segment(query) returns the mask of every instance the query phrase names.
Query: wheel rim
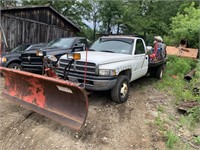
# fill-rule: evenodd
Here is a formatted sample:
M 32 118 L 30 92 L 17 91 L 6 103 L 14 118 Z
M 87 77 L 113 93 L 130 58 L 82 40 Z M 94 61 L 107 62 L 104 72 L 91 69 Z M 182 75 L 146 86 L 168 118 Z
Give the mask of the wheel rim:
M 121 97 L 121 98 L 125 98 L 128 92 L 128 86 L 126 82 L 124 82 L 121 87 L 120 93 Z
M 160 75 L 160 80 L 162 78 L 163 74 L 163 70 L 161 70 Z
M 15 66 L 11 67 L 11 69 L 20 70 L 21 70 L 19 66 Z

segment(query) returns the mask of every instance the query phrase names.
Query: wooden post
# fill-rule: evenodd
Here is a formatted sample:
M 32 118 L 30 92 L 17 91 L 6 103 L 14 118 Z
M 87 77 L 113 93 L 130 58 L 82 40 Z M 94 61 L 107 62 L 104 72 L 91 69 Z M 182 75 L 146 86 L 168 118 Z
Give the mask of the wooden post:
M 200 63 L 200 41 L 199 43 L 199 49 L 198 49 L 199 61 Z M 199 34 L 199 40 L 200 38 L 200 32 Z M 200 3 L 199 1 L 199 5 L 200 7 Z
M 0 65 L 2 62 L 2 33 L 0 29 Z

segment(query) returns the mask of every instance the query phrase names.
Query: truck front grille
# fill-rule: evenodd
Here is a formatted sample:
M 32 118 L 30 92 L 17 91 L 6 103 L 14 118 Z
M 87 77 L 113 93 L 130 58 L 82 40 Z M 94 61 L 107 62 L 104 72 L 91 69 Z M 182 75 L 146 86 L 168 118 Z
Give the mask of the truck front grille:
M 42 65 L 42 58 L 37 56 L 35 55 L 37 54 L 22 54 L 21 56 L 22 64 L 38 65 Z
M 84 74 L 85 70 L 85 62 L 81 61 L 74 61 L 71 65 L 69 72 L 76 72 L 80 74 Z M 69 64 L 71 60 L 61 59 L 60 59 L 59 63 L 60 67 L 57 69 L 57 73 L 62 76 L 63 76 L 65 67 Z M 97 68 L 95 63 L 88 62 L 87 65 L 86 71 L 87 75 L 93 75 L 97 74 L 96 68 Z

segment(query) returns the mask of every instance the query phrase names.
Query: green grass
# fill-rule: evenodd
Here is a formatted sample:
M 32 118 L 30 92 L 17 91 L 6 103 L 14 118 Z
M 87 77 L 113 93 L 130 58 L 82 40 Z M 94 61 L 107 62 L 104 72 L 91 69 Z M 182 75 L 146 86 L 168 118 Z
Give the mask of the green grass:
M 196 144 L 200 145 L 200 136 L 196 136 L 198 137 L 194 137 L 193 140 Z
M 197 107 L 194 107 L 188 110 L 188 116 L 192 118 L 193 118 L 195 123 L 199 123 L 200 121 L 200 107 L 199 106 L 195 106 Z
M 179 126 L 182 127 L 184 126 L 185 127 L 189 129 L 189 130 L 193 130 L 195 127 L 196 123 L 196 119 L 190 115 L 185 115 L 187 116 L 181 116 L 179 120 Z
M 155 82 L 155 87 L 163 91 L 169 95 L 173 95 L 175 99 L 174 99 L 172 103 L 176 104 L 175 108 L 180 103 L 186 101 L 199 101 L 200 103 L 200 95 L 194 95 L 193 88 L 197 86 L 200 90 L 200 61 L 196 61 L 192 59 L 187 58 L 183 58 L 175 56 L 169 56 L 169 58 L 167 64 L 165 73 L 162 80 L 159 82 Z M 195 107 L 193 108 L 188 110 L 187 114 L 185 115 L 181 115 L 179 119 L 179 121 L 177 125 L 180 127 L 186 127 L 190 130 L 193 130 L 200 121 L 200 107 Z M 155 123 L 164 134 L 166 138 L 166 147 L 173 150 L 175 145 L 180 145 L 177 143 L 181 143 L 179 139 L 175 133 L 172 132 L 174 131 L 169 130 L 165 131 L 163 127 L 167 122 L 162 121 L 162 119 L 159 114 L 159 116 L 155 119 Z M 196 69 L 195 75 L 194 76 L 190 82 L 184 80 L 184 75 L 185 75 L 194 68 Z M 164 107 L 158 105 L 157 110 L 160 113 L 164 113 Z M 200 144 L 200 136 L 193 138 L 194 143 L 199 144 Z M 175 118 L 171 118 L 172 121 Z
M 160 114 L 157 115 L 159 116 L 155 118 L 155 123 L 159 128 L 159 129 L 162 133 L 164 130 L 164 126 L 165 122 L 161 119 Z
M 158 105 L 157 107 L 157 111 L 160 112 L 164 113 L 164 106 L 162 105 Z
M 157 88 L 162 90 L 175 96 L 176 97 L 176 101 L 175 102 L 177 103 L 181 101 L 189 101 L 193 99 L 194 99 L 194 97 L 193 92 L 191 87 L 191 83 L 186 82 L 184 79 L 184 75 L 197 66 L 197 62 L 191 59 L 182 58 L 174 56 L 170 56 L 167 63 L 166 71 L 163 77 L 162 82 L 157 82 L 156 86 Z
M 157 88 L 175 96 L 176 100 L 175 99 L 175 103 L 178 103 L 182 101 L 192 101 L 190 100 L 200 101 L 200 96 L 195 96 L 193 93 L 193 87 L 197 86 L 198 84 L 200 88 L 200 63 L 198 63 L 192 59 L 187 58 L 183 58 L 175 56 L 170 56 L 167 63 L 166 71 L 161 82 L 156 82 L 155 84 Z M 194 77 L 191 81 L 192 82 L 188 82 L 184 80 L 184 75 L 185 75 L 194 68 L 197 70 Z
M 179 141 L 179 138 L 175 135 L 177 134 L 175 134 L 171 131 L 167 131 L 165 136 L 167 139 L 166 144 L 167 148 L 172 149 L 174 149 L 174 145 Z

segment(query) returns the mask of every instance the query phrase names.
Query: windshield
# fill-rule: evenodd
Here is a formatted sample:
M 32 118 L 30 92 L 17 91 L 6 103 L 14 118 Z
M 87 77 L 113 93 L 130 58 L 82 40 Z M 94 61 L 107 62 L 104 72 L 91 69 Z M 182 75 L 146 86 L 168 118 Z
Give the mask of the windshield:
M 48 43 L 47 47 L 60 47 L 67 48 L 71 48 L 74 40 L 74 38 L 60 38 L 62 39 L 57 39 Z
M 131 39 L 111 39 L 107 38 L 106 40 L 106 38 L 102 39 L 101 38 L 95 42 L 90 48 L 91 50 L 103 52 L 119 53 L 126 54 L 131 54 L 132 48 L 132 44 L 134 40 L 133 39 L 129 40 Z
M 29 45 L 21 45 L 19 46 L 18 46 L 11 51 L 12 52 L 21 52 L 25 50 Z

